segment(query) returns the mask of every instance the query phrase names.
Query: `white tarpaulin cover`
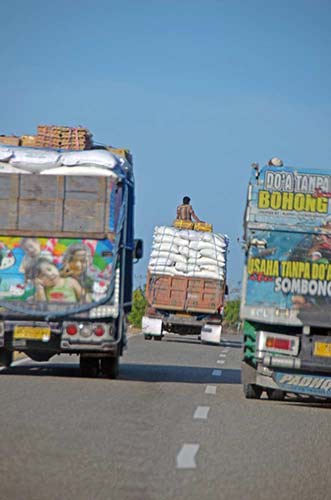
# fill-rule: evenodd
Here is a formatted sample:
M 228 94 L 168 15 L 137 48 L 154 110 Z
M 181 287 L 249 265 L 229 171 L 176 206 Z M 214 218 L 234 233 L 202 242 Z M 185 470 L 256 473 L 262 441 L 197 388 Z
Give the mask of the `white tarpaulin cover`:
M 225 276 L 227 255 L 228 237 L 225 235 L 188 230 L 183 230 L 171 227 L 161 226 L 156 226 L 154 232 L 152 250 L 148 267 L 149 271 L 153 273 L 160 274 L 207 278 L 223 280 Z
M 20 173 L 31 173 L 73 175 L 91 175 L 120 176 L 124 169 L 129 168 L 127 162 L 123 159 L 106 150 L 99 149 L 89 150 L 60 152 L 60 151 L 38 148 L 7 146 L 0 145 L 0 152 L 1 172 Z

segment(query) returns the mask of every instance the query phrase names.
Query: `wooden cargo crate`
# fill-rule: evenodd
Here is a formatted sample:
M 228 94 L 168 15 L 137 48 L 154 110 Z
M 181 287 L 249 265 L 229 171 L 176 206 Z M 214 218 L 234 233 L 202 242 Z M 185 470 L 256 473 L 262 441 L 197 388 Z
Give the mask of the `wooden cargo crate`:
M 224 281 L 201 278 L 193 278 L 181 276 L 171 276 L 159 274 L 153 274 L 149 272 L 147 278 L 146 297 L 150 305 L 156 309 L 171 311 L 180 311 L 184 313 L 197 313 L 218 314 L 219 308 L 223 305 L 224 295 Z
M 35 147 L 36 145 L 36 136 L 32 135 L 25 135 L 21 136 L 21 146 L 26 147 Z
M 15 146 L 19 146 L 20 144 L 20 137 L 14 136 L 12 136 L 0 135 L 0 144 Z

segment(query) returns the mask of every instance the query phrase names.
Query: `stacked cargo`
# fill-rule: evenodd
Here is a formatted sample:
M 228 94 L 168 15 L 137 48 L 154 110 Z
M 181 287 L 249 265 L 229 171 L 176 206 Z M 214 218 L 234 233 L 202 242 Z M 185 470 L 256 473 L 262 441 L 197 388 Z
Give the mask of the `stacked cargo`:
M 13 146 L 19 146 L 20 144 L 20 137 L 12 135 L 10 136 L 4 135 L 0 135 L 0 144 L 8 145 Z
M 175 276 L 183 276 L 195 278 L 207 278 L 220 280 L 224 280 L 226 272 L 226 261 L 228 242 L 227 236 L 219 234 L 189 230 L 179 229 L 172 227 L 159 226 L 155 228 L 151 255 L 148 268 L 151 273 Z
M 82 150 L 91 149 L 93 144 L 92 141 L 92 136 L 87 128 L 79 127 L 52 126 L 46 125 L 39 125 L 37 129 L 37 134 L 35 144 L 38 147 L 59 149 L 78 150 Z

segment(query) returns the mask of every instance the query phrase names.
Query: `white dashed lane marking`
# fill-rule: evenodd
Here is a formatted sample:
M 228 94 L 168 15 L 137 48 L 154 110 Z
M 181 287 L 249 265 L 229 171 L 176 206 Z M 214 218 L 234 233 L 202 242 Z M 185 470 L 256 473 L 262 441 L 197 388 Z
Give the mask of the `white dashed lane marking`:
M 216 391 L 217 387 L 212 385 L 207 385 L 206 390 L 205 388 L 205 393 L 208 394 L 216 394 Z
M 226 356 L 227 355 L 222 353 L 218 355 L 220 356 L 219 357 L 225 358 Z
M 210 408 L 209 406 L 198 406 L 195 411 L 194 415 L 193 416 L 194 419 L 207 419 Z
M 220 364 L 224 364 L 224 360 L 217 360 L 217 363 Z
M 177 468 L 182 469 L 191 469 L 196 468 L 196 464 L 195 457 L 201 445 L 197 444 L 184 444 L 179 452 L 177 456 L 176 461 Z
M 218 376 L 218 377 L 222 376 L 222 370 L 218 370 L 216 369 L 212 371 L 212 376 Z

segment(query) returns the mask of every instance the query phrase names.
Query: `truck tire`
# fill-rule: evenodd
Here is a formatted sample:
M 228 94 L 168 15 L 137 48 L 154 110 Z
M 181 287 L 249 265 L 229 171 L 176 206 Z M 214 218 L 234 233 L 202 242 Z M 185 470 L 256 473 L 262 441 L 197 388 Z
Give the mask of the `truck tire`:
M 80 356 L 80 368 L 81 374 L 83 377 L 94 378 L 92 377 L 97 377 L 99 372 L 99 360 L 98 358 L 90 357 L 84 357 Z
M 151 340 L 152 338 L 153 337 L 149 334 L 144 334 L 144 339 L 147 340 Z
M 13 352 L 11 351 L 9 351 L 3 348 L 1 348 L 0 351 L 0 366 L 7 367 L 9 367 L 11 364 L 13 360 Z
M 117 356 L 115 357 L 107 357 L 101 358 L 101 370 L 103 374 L 104 375 L 110 379 L 116 379 L 119 373 L 119 357 Z
M 269 400 L 278 401 L 283 401 L 285 397 L 286 393 L 283 391 L 279 389 L 272 389 L 268 388 L 270 389 L 266 389 L 267 395 Z
M 160 335 L 156 335 L 158 336 L 153 336 L 153 340 L 156 341 L 162 341 L 162 336 Z
M 244 394 L 247 400 L 248 399 L 260 399 L 261 396 L 263 391 L 263 388 L 254 384 L 244 384 Z

